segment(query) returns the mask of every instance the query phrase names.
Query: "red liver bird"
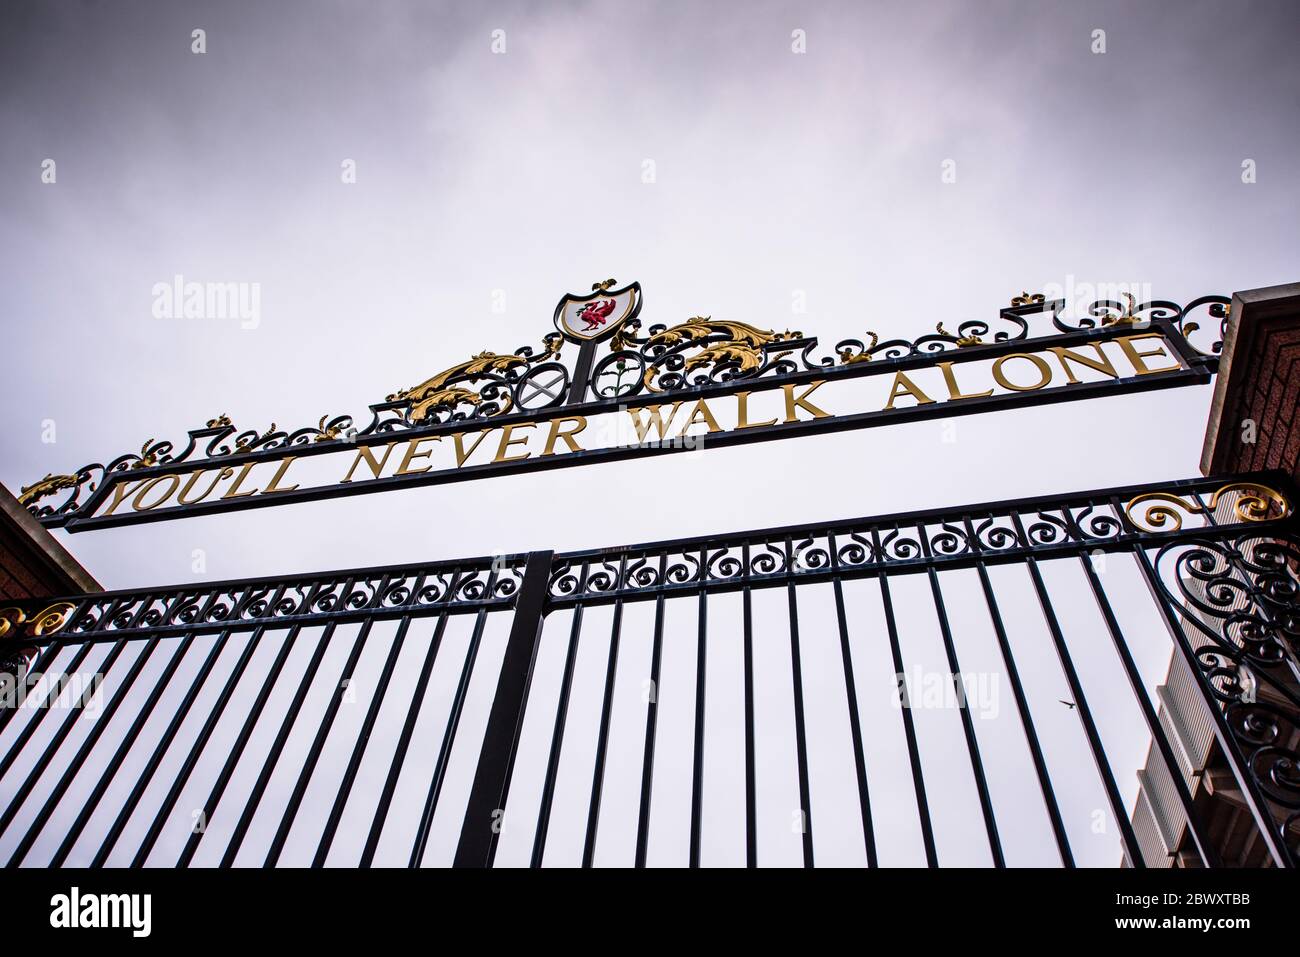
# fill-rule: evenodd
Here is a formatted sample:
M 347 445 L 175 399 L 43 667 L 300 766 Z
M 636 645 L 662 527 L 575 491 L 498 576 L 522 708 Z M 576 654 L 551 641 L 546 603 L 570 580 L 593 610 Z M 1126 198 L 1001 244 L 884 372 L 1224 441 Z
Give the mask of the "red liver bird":
M 607 319 L 614 309 L 616 304 L 614 298 L 590 303 L 581 310 L 576 317 L 588 323 L 583 331 L 593 331 L 606 323 Z

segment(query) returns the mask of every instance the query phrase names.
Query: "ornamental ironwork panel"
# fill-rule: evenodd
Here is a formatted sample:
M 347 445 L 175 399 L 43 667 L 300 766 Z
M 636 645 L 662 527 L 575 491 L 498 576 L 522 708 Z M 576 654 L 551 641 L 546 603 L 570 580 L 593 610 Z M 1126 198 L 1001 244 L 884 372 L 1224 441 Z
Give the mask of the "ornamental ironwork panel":
M 1252 808 L 1271 851 L 1292 866 L 1300 865 L 1300 538 L 1293 534 L 1236 534 L 1210 540 L 1198 539 L 1182 550 L 1163 545 L 1154 559 L 1163 592 L 1176 611 L 1205 690 L 1212 695 L 1221 712 L 1244 788 L 1254 797 Z
M 990 320 L 966 320 L 912 340 L 845 339 L 828 351 L 804 331 L 767 329 L 734 319 L 696 316 L 678 324 L 641 326 L 641 288 L 608 280 L 593 285 L 591 294 L 564 296 L 555 312 L 556 330 L 511 353 L 481 352 L 371 406 L 369 420 L 325 414 L 313 426 L 240 429 L 223 413 L 190 432 L 185 443 L 149 439 L 136 451 L 46 477 L 21 489 L 20 499 L 43 524 L 76 531 L 527 471 L 718 447 L 1012 407 L 1204 383 L 1216 370 L 1231 301 L 1223 296 L 1205 296 L 1182 305 L 1163 300 L 1098 300 L 1076 322 L 1064 319 L 1064 302 L 1022 292 Z M 880 385 L 874 397 L 861 390 Z
M 1297 522 L 1284 476 L 1249 475 L 1120 488 L 558 554 L 550 552 L 123 591 L 19 603 L 0 609 L 6 673 L 0 734 L 0 854 L 9 864 L 228 865 L 803 863 L 1038 865 L 1232 863 L 1216 839 L 1206 781 L 1230 777 L 1273 865 L 1295 866 L 1300 795 L 1295 771 L 1300 713 Z M 1190 665 L 1199 691 L 1189 703 L 1213 725 L 1216 743 L 1199 775 L 1185 773 L 1169 718 L 1138 668 L 1154 651 Z M 1128 757 L 1109 740 L 1121 712 L 1150 739 L 1165 830 L 1149 835 Z M 722 818 L 706 811 L 729 794 Z

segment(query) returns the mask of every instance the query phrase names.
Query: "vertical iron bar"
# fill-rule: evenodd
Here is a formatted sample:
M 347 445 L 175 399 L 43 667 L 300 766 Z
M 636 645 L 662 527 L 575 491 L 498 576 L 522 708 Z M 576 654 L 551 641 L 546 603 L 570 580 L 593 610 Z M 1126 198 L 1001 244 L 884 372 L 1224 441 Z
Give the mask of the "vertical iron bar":
M 790 645 L 791 651 L 793 696 L 800 802 L 802 850 L 804 867 L 812 867 L 814 863 L 810 787 L 802 681 L 801 653 L 800 649 L 796 587 L 793 577 L 795 557 L 792 541 L 786 538 L 787 570 L 791 577 L 787 584 Z
M 986 603 L 997 639 L 1001 655 L 1013 693 L 1021 723 L 1047 810 L 1062 863 L 1066 868 L 1073 868 L 1075 864 L 1060 809 L 1053 789 L 1040 743 L 991 580 L 984 559 L 978 559 L 976 565 Z M 979 547 L 977 536 L 968 518 L 966 525 L 972 541 Z
M 283 718 L 279 729 L 248 798 L 219 865 L 223 868 L 231 867 L 236 858 L 285 745 L 300 712 L 331 639 L 337 623 L 331 619 L 319 638 L 293 698 Z M 345 593 L 351 587 L 345 586 Z
M 137 779 L 136 783 L 109 830 L 90 866 L 94 868 L 102 867 L 115 846 L 158 768 L 221 653 L 230 634 L 230 629 L 225 629 L 217 638 L 162 735 Z
M 176 867 L 188 867 L 197 851 L 199 844 L 207 832 L 216 808 L 243 753 L 295 643 L 301 626 L 295 624 L 288 631 L 248 713 L 237 737 L 231 747 L 226 760 L 201 809 L 201 828 L 192 831 L 176 863 Z
M 1089 556 L 1080 552 L 1078 559 L 1084 570 L 1097 605 L 1123 666 L 1145 722 L 1167 768 L 1188 821 L 1188 826 L 1205 867 L 1221 867 L 1221 862 L 1208 834 L 1203 829 L 1190 792 L 1164 730 L 1147 696 L 1140 674 L 1129 650 L 1110 602 Z
M 640 801 L 635 859 L 635 867 L 644 868 L 648 849 L 648 831 L 651 806 L 653 770 L 656 736 L 660 675 L 662 654 L 665 596 L 663 592 L 667 555 L 666 551 L 661 554 L 658 583 L 659 589 L 655 604 L 655 616 L 652 651 L 650 685 L 650 696 L 647 707 Z
M 986 834 L 995 868 L 1006 867 L 978 741 L 974 729 L 951 628 L 936 569 L 932 561 L 927 564 L 927 573 L 952 682 L 958 698 L 960 718 L 986 829 Z M 918 534 L 927 559 L 934 559 L 924 523 L 918 526 Z
M 455 739 L 486 622 L 488 611 L 485 607 L 477 613 L 459 678 L 421 815 L 408 867 L 415 868 L 420 866 L 427 846 L 433 818 L 439 802 L 452 747 Z
M 151 657 L 161 639 L 155 636 L 147 642 L 142 650 L 138 652 L 121 684 L 95 720 L 59 780 L 51 790 L 8 862 L 6 867 L 16 867 L 28 853 L 74 779 L 94 748 L 103 732 L 111 722 L 116 711 L 130 691 L 143 668 Z
M 612 709 L 621 633 L 623 601 L 620 597 L 615 601 L 612 617 L 610 646 L 608 655 L 601 713 L 584 845 L 583 867 L 588 868 L 592 866 L 596 844 Z M 625 551 L 621 558 L 615 590 L 621 590 L 626 584 L 627 555 Z
M 757 867 L 757 815 L 755 722 L 754 669 L 751 590 L 748 581 L 751 573 L 750 546 L 747 540 L 742 546 L 742 573 L 746 581 L 742 591 L 743 629 L 743 659 L 746 789 L 746 867 L 751 868 Z
M 882 563 L 878 576 L 892 659 L 894 665 L 900 706 L 913 781 L 919 820 L 927 863 L 929 867 L 937 867 L 937 855 L 916 734 L 911 711 L 910 697 L 906 690 L 906 675 L 888 578 L 883 566 L 885 555 L 878 532 L 873 530 L 874 551 Z
M 27 671 L 22 683 L 26 686 L 31 675 L 43 676 L 46 670 L 66 645 L 57 639 L 43 647 Z M 0 733 L 20 710 L 20 703 L 26 700 L 27 687 L 20 688 L 19 683 L 15 682 L 14 691 L 14 706 L 0 709 Z M 88 650 L 91 644 L 87 641 L 81 648 Z M 11 746 L 10 754 L 14 753 L 16 746 Z M 29 719 L 29 724 L 36 719 Z
M 542 867 L 546 839 L 556 783 L 574 671 L 576 663 L 577 649 L 583 613 L 583 603 L 579 601 L 574 608 L 552 738 L 534 838 L 530 866 L 535 868 Z M 586 590 L 589 565 L 584 562 L 579 578 L 578 595 L 582 596 Z
M 554 552 L 547 550 L 529 554 L 514 609 L 514 615 L 464 819 L 454 862 L 457 867 L 491 867 L 499 835 L 499 811 L 504 814 L 534 666 L 549 594 L 549 588 Z
M 144 865 L 198 761 L 236 686 L 239 682 L 261 639 L 266 626 L 259 625 L 254 629 L 219 694 L 204 724 L 193 743 L 187 756 L 164 800 L 155 814 L 154 819 L 130 866 L 136 868 Z
M 303 763 L 264 863 L 263 867 L 274 867 L 278 861 L 289 833 L 331 730 L 341 704 L 345 697 L 374 620 L 368 617 L 363 621 L 354 640 L 308 753 Z
M 54 688 L 53 682 L 47 683 L 47 695 L 35 714 L 24 725 L 0 761 L 0 777 L 3 777 L 24 748 L 47 714 L 51 712 L 50 704 L 61 695 L 66 682 L 61 680 L 59 684 L 59 695 L 53 695 Z M 83 643 L 61 674 L 66 678 L 75 672 L 82 664 L 94 646 L 93 642 L 88 641 Z M 6 713 L 16 713 L 16 708 Z
M 372 864 L 406 756 L 426 693 L 431 674 L 444 634 L 448 616 L 445 612 L 439 617 L 419 674 L 408 711 L 393 757 L 361 859 L 360 866 L 368 869 Z
M 1139 847 L 1085 695 L 1035 557 L 1028 553 L 1025 558 L 1025 565 L 1030 574 L 1042 613 L 1076 706 L 1075 710 L 1083 727 L 1095 763 L 1129 858 L 1135 868 L 1145 867 Z M 1030 539 L 1018 514 L 1012 513 L 1012 519 L 1022 542 L 1029 543 Z
M 131 726 L 123 737 L 96 784 L 90 789 L 87 799 L 50 862 L 49 867 L 58 867 L 63 864 L 125 759 L 192 644 L 194 639 L 193 634 L 187 634 L 173 654 L 142 705 Z
M 86 698 L 84 694 L 79 704 L 71 707 L 62 724 L 52 737 L 0 816 L 0 835 L 5 832 L 34 788 L 66 738 L 72 730 L 77 720 L 82 716 Z M 106 674 L 125 648 L 130 639 L 123 638 L 117 640 L 104 660 L 98 667 L 101 677 Z M 34 724 L 34 720 L 29 722 L 25 732 Z
M 868 866 L 874 868 L 879 865 L 870 806 L 868 782 L 856 684 L 839 563 L 838 549 L 834 533 L 829 533 L 828 543 L 833 571 L 832 581 L 851 735 L 854 757 L 862 825 Z
M 316 868 L 323 867 L 326 861 L 362 761 L 394 670 L 402 649 L 411 620 L 410 616 L 403 616 L 400 621 L 359 731 L 319 843 L 311 867 Z
M 700 589 L 699 596 L 694 729 L 692 783 L 691 823 L 689 855 L 689 866 L 697 869 L 700 865 L 702 826 L 702 806 L 704 777 L 705 707 L 707 664 L 707 591 L 706 584 L 708 576 L 707 548 L 702 546 L 700 552 Z

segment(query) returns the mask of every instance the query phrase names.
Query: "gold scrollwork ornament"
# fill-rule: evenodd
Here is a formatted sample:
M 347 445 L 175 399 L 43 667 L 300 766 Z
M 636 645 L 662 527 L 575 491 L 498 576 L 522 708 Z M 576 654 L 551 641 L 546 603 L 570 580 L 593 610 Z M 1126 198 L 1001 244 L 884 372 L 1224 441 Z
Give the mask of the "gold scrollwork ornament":
M 1239 521 L 1251 523 L 1279 520 L 1291 515 L 1290 503 L 1280 492 L 1258 483 L 1238 482 L 1222 486 L 1213 493 L 1207 506 L 1167 492 L 1150 492 L 1135 497 L 1125 505 L 1125 514 L 1132 524 L 1143 531 L 1177 531 L 1183 527 L 1183 515 L 1207 514 L 1215 512 L 1222 497 L 1231 493 L 1241 493 L 1233 503 L 1233 509 Z
M 685 360 L 684 370 L 688 372 L 717 363 L 734 366 L 739 377 L 749 374 L 761 368 L 764 347 L 778 342 L 800 340 L 803 333 L 788 331 L 781 333 L 761 329 L 736 321 L 715 321 L 709 316 L 696 316 L 686 322 L 662 331 L 649 338 L 645 348 L 661 347 L 670 348 L 684 343 L 701 344 L 702 351 Z M 657 391 L 652 384 L 658 369 L 652 366 L 645 372 L 644 385 L 651 391 Z M 727 338 L 706 346 L 702 344 L 716 334 Z
M 1102 326 L 1119 325 L 1131 325 L 1140 323 L 1144 320 L 1134 312 L 1137 304 L 1135 297 L 1128 293 L 1123 293 L 1122 296 L 1126 304 L 1124 312 L 1119 316 L 1109 316 L 1102 320 Z
M 941 321 L 936 326 L 936 331 L 941 335 L 948 337 L 953 338 L 956 346 L 962 348 L 983 344 L 983 340 L 978 336 L 973 334 L 959 337 L 945 329 Z
M 7 607 L 0 610 L 0 639 L 7 637 L 26 623 L 25 634 L 31 637 L 39 637 L 56 633 L 65 626 L 75 606 L 68 602 L 57 602 L 46 607 L 29 620 L 25 612 L 16 607 Z
M 76 475 L 56 475 L 49 473 L 46 477 L 31 485 L 21 487 L 18 501 L 25 506 L 33 504 L 40 499 L 64 489 L 73 488 L 79 483 Z
M 388 402 L 409 401 L 411 405 L 409 416 L 412 421 L 422 421 L 430 412 L 440 409 L 451 409 L 460 404 L 480 405 L 484 399 L 478 392 L 449 384 L 459 380 L 473 380 L 490 372 L 502 373 L 554 357 L 560 352 L 564 340 L 557 334 L 551 334 L 543 339 L 543 351 L 533 357 L 514 354 L 503 355 L 486 350 L 475 355 L 468 360 L 443 371 L 409 389 L 403 389 L 387 397 Z M 494 414 L 500 415 L 510 411 L 513 405 L 509 395 L 503 395 L 503 404 Z

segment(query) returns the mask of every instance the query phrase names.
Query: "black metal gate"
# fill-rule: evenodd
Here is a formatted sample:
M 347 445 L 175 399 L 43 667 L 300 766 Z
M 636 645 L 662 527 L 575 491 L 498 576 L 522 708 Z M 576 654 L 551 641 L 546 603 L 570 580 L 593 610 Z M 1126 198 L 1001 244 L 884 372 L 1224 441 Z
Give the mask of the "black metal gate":
M 27 670 L 0 716 L 0 852 L 10 865 L 283 865 L 1026 864 L 1224 864 L 1225 835 L 1207 805 L 1213 760 L 1230 770 L 1233 796 L 1268 863 L 1294 867 L 1300 853 L 1300 615 L 1300 545 L 1285 478 L 1269 475 L 1178 482 L 564 554 L 546 552 L 279 578 L 103 593 L 0 609 L 0 639 Z

